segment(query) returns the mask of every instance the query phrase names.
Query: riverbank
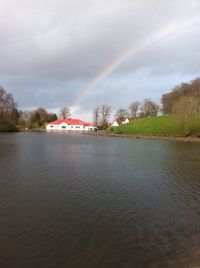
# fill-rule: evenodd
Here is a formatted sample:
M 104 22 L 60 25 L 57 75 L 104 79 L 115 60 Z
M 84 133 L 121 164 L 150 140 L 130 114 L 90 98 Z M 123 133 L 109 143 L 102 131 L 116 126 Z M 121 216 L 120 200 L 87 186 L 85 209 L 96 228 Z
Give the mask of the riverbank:
M 190 137 L 200 137 L 200 115 L 195 118 L 195 120 L 192 120 L 190 124 L 184 125 L 186 124 L 183 119 L 177 116 L 173 115 L 165 115 L 161 116 L 146 118 L 136 119 L 126 124 L 122 124 L 116 127 L 111 126 L 104 131 L 110 134 L 114 133 L 115 134 L 136 135 L 148 137 L 154 136 L 165 137 L 181 137 L 185 138 L 186 134 Z
M 83 135 L 98 136 L 108 137 L 119 138 L 139 139 L 152 140 L 157 140 L 172 141 L 189 142 L 200 142 L 200 137 L 192 136 L 185 137 L 181 136 L 166 136 L 148 135 L 140 135 L 126 134 L 122 134 L 108 133 L 101 131 L 97 132 L 94 132 L 82 133 Z

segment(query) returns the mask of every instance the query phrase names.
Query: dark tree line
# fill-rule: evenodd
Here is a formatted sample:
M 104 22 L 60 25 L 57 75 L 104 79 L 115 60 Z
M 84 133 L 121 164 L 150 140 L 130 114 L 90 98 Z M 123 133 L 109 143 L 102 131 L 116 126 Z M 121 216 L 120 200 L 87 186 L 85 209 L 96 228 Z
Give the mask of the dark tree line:
M 19 110 L 18 115 L 19 113 L 19 118 L 18 123 L 19 127 L 24 128 L 34 129 L 35 128 L 42 128 L 47 123 L 54 121 L 58 119 L 57 115 L 53 113 L 48 113 L 44 108 L 40 107 L 32 111 L 27 111 Z
M 161 112 L 164 114 L 176 114 L 184 121 L 185 131 L 186 134 L 190 132 L 192 123 L 200 112 L 200 77 L 188 83 L 182 83 L 173 88 L 171 92 L 163 95 L 161 101 L 161 107 L 155 102 L 150 99 L 144 99 L 141 103 L 137 101 L 132 102 L 128 108 L 119 108 L 114 115 L 115 119 L 120 124 L 127 118 L 131 120 L 138 118 L 142 118 L 156 116 Z M 48 111 L 41 107 L 38 108 L 33 111 L 28 111 L 18 110 L 17 106 L 11 93 L 7 93 L 3 87 L 0 87 L 0 121 L 8 122 L 23 128 L 40 128 L 45 126 L 45 124 L 58 119 L 57 115 L 53 113 L 49 113 Z M 93 109 L 93 121 L 98 127 L 103 129 L 108 127 L 111 114 L 111 107 L 105 104 L 102 104 Z M 71 117 L 71 110 L 67 107 L 62 107 L 59 112 L 59 117 L 65 119 Z
M 33 111 L 27 111 L 19 110 L 18 111 L 17 106 L 11 93 L 6 92 L 6 90 L 2 87 L 0 87 L 0 121 L 11 123 L 16 126 L 16 125 L 20 127 L 21 128 L 38 128 L 42 127 L 46 123 L 53 121 L 57 119 L 57 115 L 56 114 L 48 113 L 45 109 L 40 107 Z
M 192 131 L 194 124 L 196 120 L 199 120 L 200 108 L 200 78 L 196 78 L 198 79 L 193 80 L 189 83 L 182 83 L 174 88 L 171 92 L 162 96 L 163 113 L 166 114 L 172 114 L 176 115 L 179 119 L 179 120 L 183 122 L 184 127 L 185 135 L 190 135 Z
M 15 102 L 13 97 L 11 93 L 7 93 L 5 89 L 2 87 L 0 87 L 0 120 L 2 121 L 6 121 L 15 124 L 18 122 L 19 116 L 17 108 L 17 104 Z
M 130 120 L 133 120 L 137 118 L 148 117 L 157 116 L 160 110 L 160 106 L 155 102 L 150 99 L 143 99 L 145 100 L 141 103 L 137 101 L 131 103 L 128 109 L 124 108 L 119 108 L 114 115 L 116 121 L 120 124 L 127 118 Z M 107 105 L 100 105 L 93 109 L 93 120 L 94 124 L 103 129 L 108 127 L 111 114 L 111 107 Z
M 176 86 L 171 92 L 163 95 L 162 98 L 162 108 L 163 114 L 169 114 L 173 113 L 173 110 L 176 105 L 180 100 L 182 97 L 186 97 L 187 98 L 192 97 L 199 101 L 199 105 L 200 103 L 200 78 L 198 78 L 188 83 L 181 83 L 181 84 Z

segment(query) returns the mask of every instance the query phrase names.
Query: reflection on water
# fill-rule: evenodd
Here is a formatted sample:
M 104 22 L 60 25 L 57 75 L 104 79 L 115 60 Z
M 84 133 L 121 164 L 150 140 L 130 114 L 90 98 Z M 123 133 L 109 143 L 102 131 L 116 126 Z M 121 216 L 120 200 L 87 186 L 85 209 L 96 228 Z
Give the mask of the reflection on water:
M 200 149 L 200 145 L 161 141 L 154 141 L 104 138 L 104 137 L 70 136 L 41 133 L 20 133 L 9 135 L 0 135 L 0 267 L 103 267 L 195 267 L 200 264 Z

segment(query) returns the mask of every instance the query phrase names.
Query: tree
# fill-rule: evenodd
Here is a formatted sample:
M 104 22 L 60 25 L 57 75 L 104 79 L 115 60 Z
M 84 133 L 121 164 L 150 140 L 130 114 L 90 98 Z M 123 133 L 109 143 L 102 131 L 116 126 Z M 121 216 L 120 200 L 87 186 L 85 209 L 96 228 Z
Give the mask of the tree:
M 15 108 L 13 108 L 10 112 L 10 122 L 15 125 L 18 125 L 19 121 L 19 113 L 17 109 Z
M 39 126 L 40 124 L 40 115 L 38 111 L 37 113 L 37 109 L 36 111 L 32 112 L 31 116 L 31 120 L 30 120 L 32 125 L 34 125 L 36 122 Z
M 132 102 L 129 107 L 130 113 L 131 118 L 136 118 L 137 116 L 138 111 L 140 106 L 140 102 L 136 101 L 137 102 Z
M 178 85 L 170 92 L 162 96 L 162 109 L 164 114 L 168 114 L 173 113 L 173 110 L 175 105 L 182 96 L 190 97 L 188 96 L 195 97 L 195 98 L 200 99 L 200 78 L 196 78 L 198 79 L 193 80 L 189 83 L 182 83 Z
M 66 119 L 70 117 L 71 116 L 71 112 L 70 108 L 69 108 L 65 106 L 66 107 L 61 108 L 59 112 L 59 116 L 63 119 Z
M 5 89 L 2 87 L 0 87 L 0 118 L 1 120 L 10 121 L 12 120 L 12 117 L 17 110 L 16 106 L 17 106 L 11 93 L 7 93 Z
M 194 97 L 190 96 L 184 96 L 180 97 L 173 107 L 172 111 L 173 111 L 174 115 L 175 113 L 183 123 L 184 127 L 184 131 L 185 135 L 189 135 L 191 133 L 193 125 L 200 111 L 199 100 Z
M 40 107 L 38 108 L 31 113 L 31 119 L 30 119 L 32 126 L 33 124 L 37 125 L 35 124 L 36 122 L 38 126 L 43 126 L 44 124 L 48 122 L 48 114 L 46 110 L 44 108 Z
M 101 117 L 100 126 L 103 128 L 107 128 L 108 126 L 109 118 L 111 114 L 111 107 L 107 105 L 101 105 L 100 108 L 100 113 Z
M 123 122 L 126 118 L 128 115 L 128 111 L 125 109 L 122 108 L 118 109 L 115 115 L 116 119 L 119 124 Z
M 37 122 L 41 125 L 45 124 L 48 120 L 48 112 L 46 111 L 47 110 L 41 107 L 39 107 L 39 108 L 34 111 L 39 114 L 40 118 L 39 122 Z
M 97 107 L 93 109 L 93 121 L 96 126 L 99 126 L 100 124 L 100 106 L 97 106 Z
M 141 107 L 141 111 L 145 116 L 146 117 L 157 116 L 160 109 L 159 105 L 151 100 L 152 99 L 144 99 L 144 100 Z
M 48 113 L 47 121 L 48 123 L 51 122 L 56 121 L 58 118 L 56 114 L 52 113 Z
M 27 111 L 20 110 L 19 113 L 19 125 L 22 127 L 26 128 L 30 127 L 31 112 Z

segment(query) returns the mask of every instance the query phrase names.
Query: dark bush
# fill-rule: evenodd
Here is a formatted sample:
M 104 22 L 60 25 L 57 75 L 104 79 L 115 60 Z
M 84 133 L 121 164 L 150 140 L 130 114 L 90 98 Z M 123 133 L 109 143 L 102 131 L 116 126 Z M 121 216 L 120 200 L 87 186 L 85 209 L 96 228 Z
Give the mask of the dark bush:
M 16 126 L 10 123 L 4 121 L 0 121 L 0 132 L 17 132 L 18 130 Z

